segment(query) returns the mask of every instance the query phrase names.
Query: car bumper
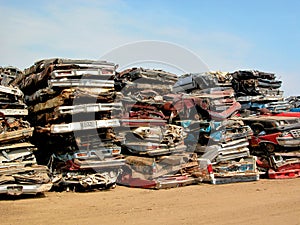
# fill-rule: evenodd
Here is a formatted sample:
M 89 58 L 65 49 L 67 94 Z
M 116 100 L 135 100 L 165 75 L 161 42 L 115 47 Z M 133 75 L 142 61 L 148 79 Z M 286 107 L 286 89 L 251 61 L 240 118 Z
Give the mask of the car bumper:
M 48 191 L 52 188 L 52 184 L 50 183 L 48 184 L 10 184 L 0 185 L 0 194 L 14 195 L 29 194 L 33 194 L 42 193 Z
M 277 141 L 280 146 L 287 147 L 300 147 L 300 138 L 294 139 L 296 138 L 288 137 L 279 137 L 278 136 Z

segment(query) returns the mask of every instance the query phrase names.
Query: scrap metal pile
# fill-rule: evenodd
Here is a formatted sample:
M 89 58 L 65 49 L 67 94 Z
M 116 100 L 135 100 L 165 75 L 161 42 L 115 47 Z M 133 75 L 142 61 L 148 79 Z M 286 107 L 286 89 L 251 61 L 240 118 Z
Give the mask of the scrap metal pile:
M 26 119 L 28 112 L 23 101 L 23 94 L 17 87 L 6 86 L 0 85 L 0 135 L 0 193 L 3 193 L 12 195 L 29 194 L 34 194 L 50 190 L 52 186 L 49 175 L 49 171 L 46 166 L 38 165 L 34 153 L 36 148 L 29 140 L 32 135 L 33 129 Z M 1 70 L 1 76 L 3 79 L 12 77 L 14 76 L 12 68 Z
M 26 104 L 29 106 L 30 122 L 35 129 L 32 141 L 38 148 L 37 157 L 38 161 L 44 164 L 48 163 L 52 173 L 52 181 L 55 187 L 62 188 L 82 189 L 114 187 L 120 171 L 120 166 L 125 163 L 121 156 L 121 149 L 116 145 L 117 141 L 112 128 L 120 125 L 119 120 L 112 117 L 112 109 L 120 110 L 120 105 L 113 102 L 117 95 L 114 87 L 115 65 L 107 62 L 86 60 L 53 59 L 39 61 L 25 71 L 24 75 L 17 78 L 13 84 L 18 85 L 25 95 Z
M 217 72 L 193 73 L 180 76 L 164 71 L 139 68 L 133 68 L 118 72 L 114 63 L 104 61 L 78 60 L 55 58 L 38 61 L 23 72 L 13 67 L 0 68 L 1 75 L 0 140 L 0 193 L 14 194 L 43 192 L 49 190 L 83 190 L 112 188 L 117 184 L 126 186 L 157 189 L 182 186 L 204 182 L 215 184 L 258 180 L 260 174 L 272 178 L 288 178 L 300 176 L 300 114 L 297 110 L 299 97 L 283 98 L 283 93 L 280 89 L 282 81 L 276 80 L 275 74 L 251 70 L 241 70 L 231 73 Z M 287 112 L 294 108 L 294 112 Z
M 297 97 L 283 98 L 283 93 L 280 89 L 282 81 L 276 79 L 276 74 L 259 71 L 251 70 L 240 70 L 232 73 L 223 73 L 217 72 L 213 73 L 218 79 L 220 85 L 229 87 L 230 83 L 235 92 L 235 96 L 237 100 L 242 106 L 240 113 L 245 124 L 251 127 L 253 134 L 249 142 L 249 146 L 251 154 L 257 156 L 257 165 L 261 175 L 271 178 L 288 178 L 300 176 L 299 157 L 300 140 L 298 135 L 300 126 L 299 119 L 300 115 L 298 112 Z M 294 111 L 294 113 L 289 111 Z
M 189 98 L 193 100 L 195 109 L 198 114 L 196 117 L 191 114 L 187 117 L 181 116 L 177 122 L 186 124 L 189 131 L 199 131 L 197 132 L 189 132 L 187 142 L 196 143 L 195 151 L 198 155 L 198 160 L 201 168 L 205 171 L 206 175 L 205 179 L 213 183 L 224 183 L 236 181 L 247 181 L 259 179 L 259 174 L 256 168 L 255 157 L 250 154 L 249 145 L 248 141 L 252 134 L 251 128 L 243 123 L 241 119 L 235 116 L 237 112 L 241 109 L 241 105 L 235 101 L 233 89 L 227 85 L 218 86 L 219 80 L 214 74 L 205 73 L 203 74 L 187 74 L 181 77 L 175 86 L 177 91 L 186 92 L 185 99 Z
M 300 144 L 298 135 L 300 126 L 299 119 L 300 114 L 288 111 L 293 111 L 297 112 L 297 97 L 283 98 L 283 93 L 280 89 L 282 81 L 276 79 L 275 74 L 260 71 L 250 70 L 240 70 L 232 73 L 210 72 L 218 79 L 219 85 L 228 87 L 230 86 L 234 89 L 236 99 L 242 106 L 240 113 L 245 124 L 251 127 L 253 134 L 249 142 L 250 152 L 258 158 L 257 163 L 258 168 L 261 174 L 265 175 L 269 178 L 283 178 L 298 177 L 300 173 L 299 162 L 300 162 L 299 153 Z
M 119 180 L 119 184 L 131 186 L 150 188 L 163 188 L 201 182 L 201 179 L 196 174 L 199 169 L 197 162 L 194 156 L 186 152 L 186 147 L 184 140 L 186 134 L 182 126 L 169 123 L 172 116 L 172 112 L 170 108 L 171 102 L 166 99 L 166 95 L 171 93 L 173 85 L 177 80 L 177 76 L 167 72 L 159 70 L 151 70 L 139 68 L 132 68 L 121 72 L 117 75 L 116 82 L 120 89 L 123 95 L 122 103 L 124 111 L 121 121 L 122 126 L 118 130 L 118 135 L 122 137 L 122 153 L 127 155 L 126 160 L 126 167 L 123 168 L 123 173 Z

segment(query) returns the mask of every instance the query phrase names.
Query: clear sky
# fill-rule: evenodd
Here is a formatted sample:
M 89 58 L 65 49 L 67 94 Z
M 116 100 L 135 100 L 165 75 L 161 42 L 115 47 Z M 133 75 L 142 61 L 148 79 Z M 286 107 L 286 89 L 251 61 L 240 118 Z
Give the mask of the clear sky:
M 193 1 L 171 0 L 136 1 L 116 0 L 74 0 L 66 1 L 53 0 L 49 1 L 21 0 L 0 0 L 0 41 L 1 45 L 0 66 L 12 65 L 23 69 L 32 65 L 35 61 L 45 58 L 58 57 L 88 59 L 97 59 L 114 48 L 131 42 L 147 40 L 156 40 L 170 42 L 184 47 L 194 52 L 207 64 L 210 70 L 218 70 L 232 72 L 239 69 L 253 69 L 276 73 L 277 77 L 283 81 L 283 88 L 285 96 L 294 95 L 300 95 L 300 80 L 299 76 L 300 66 L 300 1 L 296 0 L 197 0 Z

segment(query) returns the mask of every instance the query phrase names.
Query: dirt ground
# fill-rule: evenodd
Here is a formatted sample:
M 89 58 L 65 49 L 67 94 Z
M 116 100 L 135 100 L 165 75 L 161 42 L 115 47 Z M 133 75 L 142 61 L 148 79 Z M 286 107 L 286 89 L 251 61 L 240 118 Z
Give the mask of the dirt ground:
M 261 180 L 254 182 L 217 185 L 203 184 L 163 190 L 151 190 L 130 188 L 119 186 L 112 190 L 84 193 L 62 192 L 51 192 L 35 197 L 20 197 L 16 199 L 9 197 L 2 197 L 0 201 L 0 208 L 1 224 L 115 224 L 129 225 L 136 224 L 215 224 L 278 224 L 300 225 L 300 178 L 285 180 Z

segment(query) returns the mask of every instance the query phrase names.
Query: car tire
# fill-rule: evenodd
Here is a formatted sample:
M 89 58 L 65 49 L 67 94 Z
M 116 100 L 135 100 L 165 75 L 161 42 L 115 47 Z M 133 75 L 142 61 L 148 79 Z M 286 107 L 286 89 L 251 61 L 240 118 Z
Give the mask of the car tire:
M 262 143 L 261 146 L 262 150 L 266 151 L 268 153 L 272 153 L 276 151 L 276 146 L 272 143 Z

